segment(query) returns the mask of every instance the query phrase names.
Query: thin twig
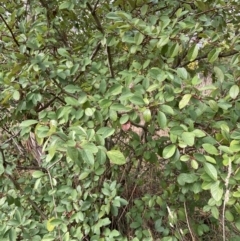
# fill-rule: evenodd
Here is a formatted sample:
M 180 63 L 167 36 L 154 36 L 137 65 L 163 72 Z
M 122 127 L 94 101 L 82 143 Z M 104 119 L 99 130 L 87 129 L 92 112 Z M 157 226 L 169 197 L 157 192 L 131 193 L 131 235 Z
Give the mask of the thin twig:
M 39 213 L 43 220 L 46 220 L 47 218 L 47 217 L 42 211 L 36 204 L 34 201 L 32 201 L 28 196 L 27 199 L 29 203 L 30 203 L 35 210 L 35 211 Z M 4 175 L 8 177 L 12 182 L 17 190 L 19 190 L 19 191 L 22 197 L 23 196 L 25 195 L 23 190 L 19 184 L 12 176 L 13 175 L 7 174 L 5 173 Z M 0 153 L 1 152 L 4 166 L 5 168 L 6 162 L 4 153 L 2 149 L 0 149 Z
M 100 49 L 101 45 L 101 41 L 100 43 L 99 41 L 96 47 L 90 57 L 90 60 L 93 60 L 96 55 Z
M 1 14 L 0 13 L 0 17 L 3 21 L 10 32 L 12 36 L 14 41 L 18 47 L 20 46 L 12 31 L 12 30 Z
M 209 52 L 205 53 L 204 55 L 200 56 L 195 59 L 191 61 L 188 61 L 179 66 L 179 67 L 183 67 L 186 66 L 191 63 L 199 60 L 207 58 L 207 57 L 209 53 Z M 230 51 L 230 52 L 219 54 L 219 56 L 217 57 L 221 58 L 228 57 L 233 55 L 239 53 L 239 51 L 237 51 L 233 50 L 235 51 Z
M 101 42 L 98 42 L 97 46 L 96 46 L 91 55 L 90 58 L 91 61 L 94 59 L 98 52 L 101 48 Z M 76 82 L 79 78 L 84 72 L 85 71 L 80 71 L 78 75 L 74 78 L 73 82 Z
M 186 217 L 187 224 L 190 234 L 192 238 L 192 241 L 195 241 L 195 238 L 192 232 L 188 217 L 186 205 L 185 201 L 184 204 L 184 209 Z
M 95 12 L 94 10 L 88 2 L 87 5 L 87 6 L 91 13 L 91 14 L 95 21 L 97 26 L 97 29 L 103 34 L 105 34 L 104 30 L 98 17 L 96 14 L 96 10 Z M 108 66 L 111 78 L 114 78 L 114 73 L 112 65 L 112 61 L 110 48 L 108 45 L 106 48 L 107 56 Z
M 95 12 L 98 4 L 99 2 L 99 0 L 97 0 L 94 6 L 92 11 Z
M 225 184 L 226 190 L 224 198 L 222 214 L 222 221 L 223 237 L 223 241 L 226 241 L 226 237 L 225 222 L 225 213 L 226 205 L 229 199 L 229 194 L 230 190 L 228 188 L 229 182 L 230 176 L 231 178 L 232 169 L 232 165 L 231 160 L 229 160 L 228 171 L 228 172 L 227 176 L 225 180 Z
M 55 217 L 57 218 L 58 217 L 56 207 L 57 209 L 56 204 L 56 202 L 54 194 L 52 194 L 52 197 L 54 208 Z M 52 191 L 54 189 L 53 186 L 52 177 L 50 171 L 48 170 L 50 170 L 48 167 L 47 171 L 49 178 Z M 62 240 L 61 234 L 60 227 L 58 227 L 59 240 Z
M 20 133 L 22 131 L 19 131 L 15 134 L 14 134 L 8 139 L 4 142 L 1 144 L 3 145 L 9 142 L 10 141 Z

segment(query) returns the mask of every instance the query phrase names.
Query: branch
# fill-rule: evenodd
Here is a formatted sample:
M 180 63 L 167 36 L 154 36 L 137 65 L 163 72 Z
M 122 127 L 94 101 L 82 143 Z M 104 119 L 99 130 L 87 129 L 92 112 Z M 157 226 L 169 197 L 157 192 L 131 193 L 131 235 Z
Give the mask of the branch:
M 195 238 L 191 229 L 191 227 L 189 221 L 187 211 L 186 204 L 184 201 L 184 207 L 186 219 L 188 228 L 193 241 L 195 240 Z
M 90 58 L 91 61 L 94 59 L 101 47 L 101 42 L 98 42 L 97 46 L 96 46 L 91 55 Z M 77 75 L 73 81 L 75 83 L 78 79 L 84 72 L 85 71 L 80 71 L 78 75 Z
M 91 13 L 91 14 L 93 17 L 96 23 L 97 27 L 98 30 L 103 34 L 104 34 L 104 30 L 101 24 L 97 15 L 96 14 L 96 10 L 95 6 L 93 9 L 89 3 L 87 3 L 87 6 Z M 112 64 L 112 60 L 110 51 L 110 47 L 108 46 L 107 45 L 106 50 L 107 54 L 108 66 L 110 74 L 111 77 L 114 78 L 114 74 Z
M 93 8 L 93 12 L 95 12 L 98 4 L 99 2 L 99 0 L 97 0 Z
M 40 170 L 46 173 L 47 173 L 47 170 L 45 168 L 37 166 L 16 166 L 17 169 L 24 170 Z
M 0 13 L 0 17 L 3 21 L 10 32 L 12 36 L 14 41 L 19 48 L 20 46 L 12 31 L 12 30 L 1 14 Z
M 28 202 L 30 203 L 35 210 L 35 211 L 39 213 L 43 220 L 47 220 L 47 217 L 42 211 L 36 204 L 34 201 L 32 201 L 28 196 L 27 198 Z M 17 190 L 19 190 L 21 195 L 24 196 L 24 193 L 22 189 L 15 179 L 10 175 L 9 174 L 5 174 L 12 182 Z
M 111 55 L 110 48 L 108 45 L 106 49 L 108 58 L 107 57 L 108 62 L 108 66 L 110 73 L 111 78 L 114 78 L 114 73 L 112 65 L 112 59 Z
M 43 220 L 46 220 L 47 218 L 47 217 L 42 211 L 36 204 L 34 201 L 32 201 L 28 196 L 27 199 L 29 203 L 30 203 L 35 210 L 35 211 L 39 213 Z M 7 176 L 12 182 L 17 190 L 19 190 L 20 194 L 23 196 L 25 195 L 23 190 L 20 186 L 18 182 L 11 176 L 13 175 L 7 174 L 5 172 L 5 176 Z M 0 149 L 0 153 L 1 151 L 4 167 L 5 167 L 6 162 L 4 153 L 2 149 Z
M 146 132 L 148 131 L 146 127 L 143 125 L 138 124 L 131 121 L 130 122 L 131 124 L 136 127 L 141 128 Z
M 61 91 L 61 92 L 66 94 L 71 97 L 77 99 L 76 96 L 73 95 L 64 90 L 61 86 L 57 81 L 58 80 L 52 79 L 53 81 Z
M 40 112 L 50 106 L 57 98 L 56 96 L 53 98 L 47 103 L 38 109 L 37 108 L 36 112 Z
M 207 57 L 209 53 L 208 51 L 207 53 L 206 53 L 203 55 L 198 57 L 194 60 L 190 61 L 188 61 L 179 66 L 179 67 L 183 67 L 193 62 L 203 59 L 207 58 Z M 239 51 L 234 50 L 226 53 L 219 54 L 219 58 L 222 58 L 231 56 L 235 54 L 239 53 Z
M 230 191 L 228 186 L 229 184 L 229 179 L 231 178 L 232 170 L 232 164 L 230 159 L 228 166 L 228 171 L 227 176 L 225 180 L 225 186 L 226 188 L 224 198 L 222 214 L 222 223 L 223 237 L 223 241 L 226 241 L 226 237 L 225 222 L 225 213 L 226 205 L 229 200 L 229 195 Z
M 101 42 L 98 42 L 97 46 L 96 47 L 91 55 L 90 59 L 93 60 L 96 55 L 100 49 L 101 47 Z

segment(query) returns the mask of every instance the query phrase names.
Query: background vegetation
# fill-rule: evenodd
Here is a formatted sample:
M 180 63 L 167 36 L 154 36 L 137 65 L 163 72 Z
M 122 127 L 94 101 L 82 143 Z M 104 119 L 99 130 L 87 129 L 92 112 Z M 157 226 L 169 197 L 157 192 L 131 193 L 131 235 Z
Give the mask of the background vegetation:
M 89 1 L 85 0 L 52 1 L 42 0 L 2 0 L 0 4 L 0 111 L 0 209 L 0 240 L 66 241 L 71 240 L 111 241 L 116 240 L 160 240 L 164 241 L 187 240 L 240 240 L 239 170 L 240 156 L 240 125 L 239 78 L 240 74 L 239 59 L 240 44 L 239 37 L 240 8 L 237 1 L 212 0 L 208 1 L 138 0 Z

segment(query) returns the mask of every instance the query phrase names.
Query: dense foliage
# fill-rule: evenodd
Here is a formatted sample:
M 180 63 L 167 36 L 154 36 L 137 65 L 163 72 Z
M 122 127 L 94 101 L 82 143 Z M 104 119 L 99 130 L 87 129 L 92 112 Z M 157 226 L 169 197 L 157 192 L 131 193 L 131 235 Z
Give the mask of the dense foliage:
M 239 79 L 240 73 L 239 6 L 238 1 L 212 0 L 208 1 L 148 0 L 115 0 L 111 1 L 61 0 L 2 0 L 0 4 L 0 91 L 0 191 L 0 240 L 64 240 L 109 240 L 160 240 L 164 241 L 187 240 L 240 240 L 240 191 L 238 183 L 240 179 L 240 123 Z

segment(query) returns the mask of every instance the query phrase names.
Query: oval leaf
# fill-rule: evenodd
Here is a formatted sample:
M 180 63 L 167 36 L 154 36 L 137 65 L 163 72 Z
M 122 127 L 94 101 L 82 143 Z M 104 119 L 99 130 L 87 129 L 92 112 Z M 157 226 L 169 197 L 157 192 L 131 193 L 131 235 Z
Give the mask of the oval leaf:
M 192 46 L 189 50 L 187 56 L 188 60 L 191 61 L 195 60 L 198 54 L 198 50 L 199 50 L 198 44 L 196 44 Z
M 36 120 L 26 120 L 24 121 L 20 124 L 20 127 L 27 127 L 37 123 L 39 122 Z
M 194 145 L 195 137 L 194 133 L 190 132 L 183 132 L 181 137 L 182 137 L 183 142 L 189 146 L 193 146 Z
M 217 181 L 217 171 L 216 169 L 212 164 L 208 163 L 204 163 L 204 169 L 207 174 L 215 181 Z
M 39 178 L 45 175 L 42 171 L 36 171 L 32 173 L 32 177 L 35 178 Z
M 181 109 L 185 107 L 189 102 L 192 96 L 191 94 L 185 94 L 179 103 L 179 109 Z
M 172 144 L 168 146 L 163 149 L 163 158 L 167 159 L 173 156 L 176 150 L 176 146 L 173 144 Z
M 214 155 L 218 155 L 218 151 L 215 146 L 211 145 L 213 144 L 206 143 L 202 145 L 202 146 L 206 152 L 208 152 L 210 154 Z
M 236 99 L 237 95 L 238 97 L 239 91 L 239 87 L 236 85 L 234 85 L 230 88 L 229 93 L 229 94 L 232 99 Z
M 123 154 L 118 150 L 110 150 L 112 151 L 108 151 L 107 154 L 108 158 L 109 158 L 111 163 L 118 165 L 122 165 L 126 163 L 126 160 Z

